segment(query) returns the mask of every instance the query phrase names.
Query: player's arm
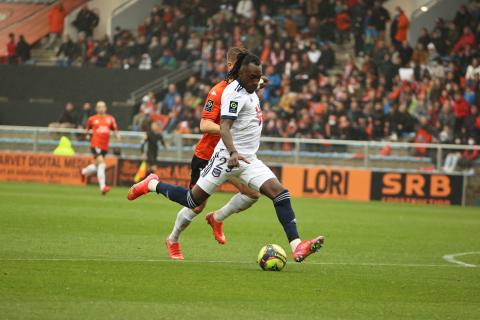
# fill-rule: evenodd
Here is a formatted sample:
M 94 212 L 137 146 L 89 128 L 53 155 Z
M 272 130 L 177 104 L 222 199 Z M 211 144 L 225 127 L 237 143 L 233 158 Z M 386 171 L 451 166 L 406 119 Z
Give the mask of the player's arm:
M 85 135 L 87 139 L 90 139 L 90 137 L 92 129 L 92 122 L 91 117 L 89 117 L 86 124 L 85 129 Z
M 144 138 L 141 144 L 141 147 L 140 147 L 142 155 L 146 154 L 147 145 L 148 141 L 148 136 L 145 132 L 144 137 Z
M 166 148 L 166 144 L 164 139 L 163 134 L 159 134 L 159 141 L 163 147 L 164 148 Z
M 233 143 L 233 138 L 231 134 L 231 127 L 233 126 L 234 120 L 232 119 L 227 119 L 223 118 L 225 119 L 221 119 L 220 126 L 220 132 L 221 138 L 226 147 L 228 152 L 232 156 L 233 153 L 238 153 Z
M 215 134 L 219 134 L 220 132 L 220 125 L 216 124 L 213 120 L 204 118 L 202 118 L 200 122 L 200 131 L 203 133 Z
M 243 161 L 247 163 L 250 163 L 246 158 L 238 153 L 233 143 L 233 138 L 231 134 L 231 129 L 233 125 L 234 121 L 233 119 L 221 119 L 220 126 L 220 134 L 223 141 L 229 153 L 230 157 L 228 161 L 228 167 L 230 168 L 239 167 L 239 161 Z
M 226 87 L 230 92 L 226 92 L 222 95 L 221 104 L 221 111 L 220 132 L 221 138 L 227 149 L 229 153 L 230 157 L 228 161 L 228 168 L 239 167 L 239 161 L 241 160 L 250 163 L 243 156 L 238 153 L 234 145 L 231 130 L 234 122 L 237 118 L 240 111 L 243 107 L 245 103 L 245 99 L 240 96 L 233 87 Z
M 111 129 L 114 131 L 114 135 L 117 141 L 117 142 L 121 142 L 121 137 L 119 133 L 118 126 L 117 126 L 115 118 L 112 117 Z
M 203 133 L 216 134 L 217 136 L 220 132 L 220 125 L 215 122 L 219 117 L 221 110 L 221 96 L 219 99 L 218 95 L 213 95 L 215 88 L 212 88 L 207 96 L 204 107 L 202 111 L 201 119 L 200 124 L 200 131 Z

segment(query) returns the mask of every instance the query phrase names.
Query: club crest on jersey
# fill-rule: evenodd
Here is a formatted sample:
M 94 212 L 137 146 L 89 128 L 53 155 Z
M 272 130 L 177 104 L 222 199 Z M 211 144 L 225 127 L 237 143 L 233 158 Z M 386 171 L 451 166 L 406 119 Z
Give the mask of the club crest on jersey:
M 213 100 L 208 100 L 204 107 L 204 110 L 208 112 L 211 112 L 212 110 L 213 104 L 214 104 Z
M 229 110 L 230 113 L 237 113 L 238 106 L 238 102 L 236 101 L 230 101 Z

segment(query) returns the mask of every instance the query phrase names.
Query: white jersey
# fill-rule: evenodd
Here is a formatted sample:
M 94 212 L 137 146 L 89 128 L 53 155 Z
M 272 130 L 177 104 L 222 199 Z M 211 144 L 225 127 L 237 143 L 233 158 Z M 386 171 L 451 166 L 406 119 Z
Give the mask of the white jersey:
M 260 140 L 263 122 L 259 99 L 256 93 L 249 93 L 235 80 L 228 85 L 223 92 L 221 100 L 221 119 L 233 119 L 234 121 L 231 131 L 234 145 L 239 154 L 246 155 L 254 155 L 258 150 L 260 144 Z M 222 140 L 220 140 L 216 147 L 216 151 L 226 148 Z

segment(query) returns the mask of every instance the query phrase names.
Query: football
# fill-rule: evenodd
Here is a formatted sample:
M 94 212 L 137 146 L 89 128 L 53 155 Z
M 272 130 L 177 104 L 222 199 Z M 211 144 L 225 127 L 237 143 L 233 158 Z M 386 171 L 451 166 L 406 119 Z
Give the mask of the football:
M 258 255 L 258 259 L 257 261 L 260 267 L 265 271 L 281 271 L 285 267 L 286 263 L 286 254 L 283 248 L 278 245 L 274 244 L 268 244 L 261 249 Z

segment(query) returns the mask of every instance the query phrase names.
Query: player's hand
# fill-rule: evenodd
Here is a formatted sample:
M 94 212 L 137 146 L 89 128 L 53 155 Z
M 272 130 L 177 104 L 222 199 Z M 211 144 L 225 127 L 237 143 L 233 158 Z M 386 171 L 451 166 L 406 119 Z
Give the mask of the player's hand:
M 147 158 L 146 152 L 145 154 L 144 152 L 141 156 L 141 157 L 142 160 L 146 160 Z
M 240 165 L 240 161 L 243 161 L 249 164 L 250 162 L 243 156 L 239 154 L 235 151 L 236 152 L 233 152 L 228 161 L 228 168 L 230 169 L 241 166 Z

